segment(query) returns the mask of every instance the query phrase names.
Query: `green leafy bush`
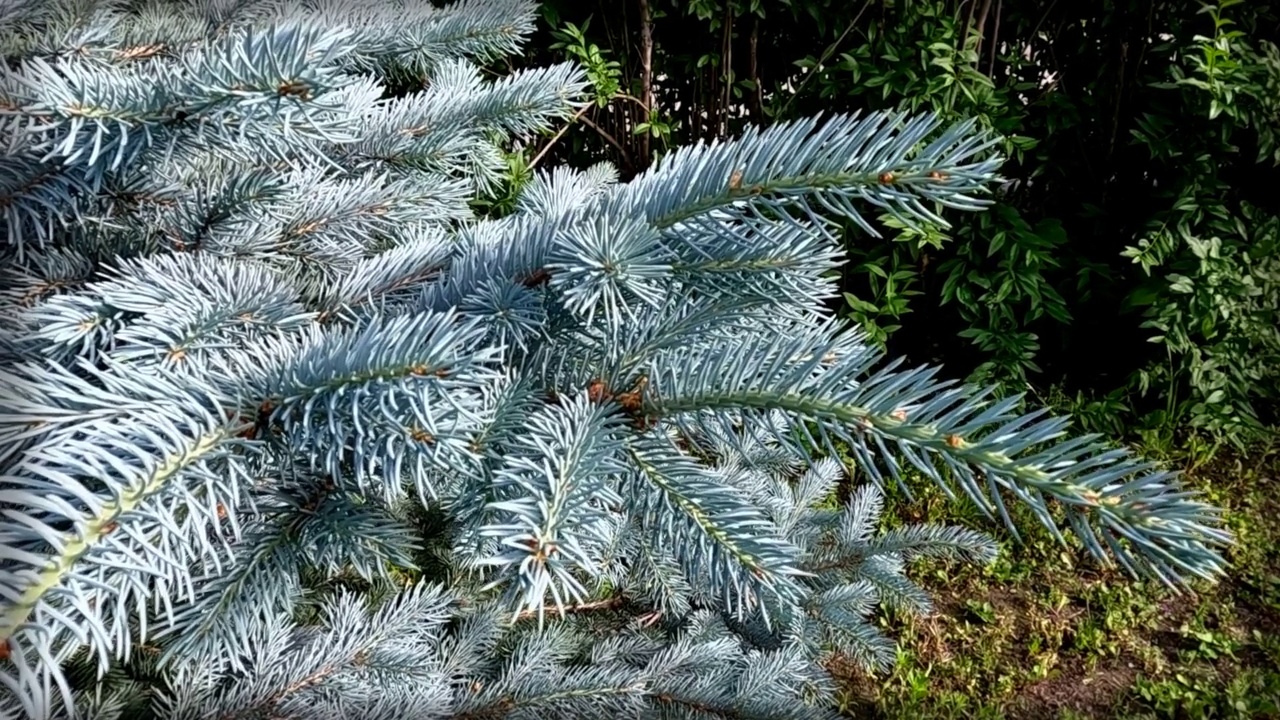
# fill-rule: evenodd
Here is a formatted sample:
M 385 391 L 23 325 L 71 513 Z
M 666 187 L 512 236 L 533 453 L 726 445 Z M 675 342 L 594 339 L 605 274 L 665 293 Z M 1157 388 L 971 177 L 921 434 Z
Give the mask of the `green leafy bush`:
M 1005 182 L 990 213 L 953 219 L 954 225 L 895 226 L 884 240 L 851 225 L 846 228 L 849 261 L 842 271 L 842 311 L 867 327 L 873 340 L 917 358 L 945 361 L 980 380 L 1065 394 L 1118 413 L 1095 427 L 1123 424 L 1155 439 L 1190 430 L 1215 441 L 1246 442 L 1276 422 L 1280 361 L 1276 228 L 1280 206 L 1266 190 L 1280 180 L 1275 136 L 1280 92 L 1276 18 L 1263 3 L 1115 0 L 1092 4 L 1019 1 L 909 0 L 846 3 L 829 0 L 643 0 L 652 28 L 654 81 L 644 88 L 639 47 L 623 38 L 642 21 L 631 4 L 589 8 L 553 0 L 548 16 L 558 23 L 595 12 L 591 38 L 618 60 L 615 81 L 630 93 L 652 92 L 657 99 L 648 114 L 663 117 L 675 141 L 724 137 L 751 121 L 776 122 L 821 112 L 862 108 L 927 110 L 948 118 L 971 117 L 1004 137 Z M 640 121 L 627 112 L 607 112 L 576 134 L 572 151 L 629 159 L 634 172 L 646 165 L 625 141 L 609 143 Z

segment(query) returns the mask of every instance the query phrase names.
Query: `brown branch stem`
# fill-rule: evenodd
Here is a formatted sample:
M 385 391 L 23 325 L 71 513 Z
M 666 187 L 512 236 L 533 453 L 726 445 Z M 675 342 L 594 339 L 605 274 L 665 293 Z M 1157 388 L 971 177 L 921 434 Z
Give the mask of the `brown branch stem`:
M 620 595 L 610 598 L 567 606 L 563 608 L 564 614 L 615 609 L 623 605 L 623 599 Z M 537 617 L 540 612 L 544 615 L 560 614 L 561 610 L 554 607 L 544 607 L 539 610 L 524 610 L 517 616 L 517 620 L 525 620 Z
M 818 62 L 811 72 L 804 77 L 800 84 L 783 105 L 775 117 L 782 118 L 786 110 L 794 99 L 799 96 L 810 80 L 819 73 L 819 68 L 827 61 L 856 25 L 871 4 L 872 0 L 866 0 L 862 7 L 835 42 L 828 46 L 824 51 Z
M 555 144 L 560 140 L 573 124 L 584 117 L 585 113 L 589 111 L 592 106 L 591 104 L 587 104 L 577 111 L 573 117 L 554 135 L 529 163 L 528 169 L 533 170 Z
M 624 164 L 631 166 L 630 156 L 626 149 L 614 136 L 584 115 L 579 119 L 585 124 L 595 130 L 604 139 L 620 151 L 623 157 Z

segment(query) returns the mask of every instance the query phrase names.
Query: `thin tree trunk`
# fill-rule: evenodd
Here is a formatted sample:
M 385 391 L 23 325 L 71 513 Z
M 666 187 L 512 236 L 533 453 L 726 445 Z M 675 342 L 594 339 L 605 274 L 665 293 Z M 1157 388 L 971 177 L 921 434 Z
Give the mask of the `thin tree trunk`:
M 989 12 L 992 4 L 992 0 L 984 0 L 980 10 L 974 27 L 978 35 L 978 43 L 976 49 L 976 58 L 975 69 L 980 70 L 980 62 L 982 54 L 983 41 L 985 38 L 985 28 Z
M 1001 17 L 1003 4 L 1003 0 L 998 1 L 996 7 L 996 13 L 992 30 L 992 40 L 990 50 L 989 75 L 994 81 L 998 51 L 998 45 Z
M 729 116 L 732 105 L 732 88 L 733 82 L 732 59 L 732 44 L 733 22 L 732 5 L 726 5 L 722 46 L 722 102 L 718 132 L 718 137 L 727 137 L 729 132 Z
M 640 21 L 641 65 L 641 99 L 644 105 L 647 116 L 641 122 L 648 122 L 653 115 L 655 110 L 655 96 L 653 90 L 652 63 L 653 42 L 652 35 L 652 23 L 649 0 L 639 0 Z M 651 156 L 650 133 L 646 132 L 641 137 L 641 167 L 636 170 L 641 170 L 649 164 Z
M 969 36 L 969 32 L 972 27 L 977 4 L 977 0 L 961 0 L 960 4 L 958 7 L 958 12 L 966 5 L 968 6 L 960 35 L 960 49 L 963 50 L 967 47 L 967 41 Z
M 759 17 L 756 15 L 753 22 L 749 48 L 749 73 L 754 89 L 752 96 L 752 113 L 757 124 L 763 126 L 764 122 L 762 85 L 759 72 L 758 61 Z

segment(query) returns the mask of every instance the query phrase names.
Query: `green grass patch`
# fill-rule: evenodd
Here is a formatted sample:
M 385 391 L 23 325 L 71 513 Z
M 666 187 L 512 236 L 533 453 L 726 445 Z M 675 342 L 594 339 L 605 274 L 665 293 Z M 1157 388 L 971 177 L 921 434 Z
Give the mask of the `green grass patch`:
M 1270 447 L 1235 457 L 1220 453 L 1213 460 L 1171 453 L 1163 459 L 1188 468 L 1187 482 L 1224 509 L 1239 543 L 1229 551 L 1230 576 L 1217 585 L 1201 584 L 1179 595 L 1155 583 L 1135 582 L 1121 572 L 1100 567 L 1076 547 L 1060 546 L 1027 514 L 1014 514 L 1025 543 L 1017 544 L 973 508 L 958 508 L 925 481 L 912 485 L 913 500 L 893 492 L 885 522 L 959 522 L 992 532 L 1002 543 L 1002 557 L 986 569 L 938 562 L 916 565 L 912 574 L 934 595 L 936 612 L 926 617 L 881 617 L 881 621 L 902 643 L 896 667 L 888 675 L 874 676 L 840 662 L 833 668 L 842 683 L 842 705 L 847 715 L 865 718 L 1280 718 L 1280 501 L 1280 448 Z

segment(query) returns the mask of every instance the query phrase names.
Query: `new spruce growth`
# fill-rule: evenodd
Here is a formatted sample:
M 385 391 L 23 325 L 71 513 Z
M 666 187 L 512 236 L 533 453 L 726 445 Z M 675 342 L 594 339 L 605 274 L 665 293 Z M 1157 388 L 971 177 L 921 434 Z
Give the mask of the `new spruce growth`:
M 0 0 L 0 29 L 7 66 L 0 87 L 3 331 L 0 335 L 0 715 L 35 717 L 295 718 L 830 717 L 832 688 L 822 663 L 834 653 L 883 668 L 894 650 L 871 621 L 879 606 L 925 612 L 929 601 L 903 572 L 920 555 L 990 560 L 995 546 L 972 530 L 924 525 L 880 531 L 881 487 L 911 470 L 1012 525 L 1006 502 L 1025 504 L 1055 533 L 1063 526 L 1096 558 L 1172 584 L 1221 573 L 1219 518 L 1167 473 L 1095 437 L 1070 436 L 1066 421 L 884 359 L 824 306 L 840 256 L 834 223 L 849 219 L 874 236 L 876 216 L 943 225 L 939 212 L 979 210 L 998 165 L 975 124 L 886 114 L 808 120 L 676 152 L 625 185 L 607 167 L 540 172 L 507 216 L 476 218 L 472 205 L 504 182 L 503 147 L 564 123 L 585 100 L 585 76 L 571 64 L 486 78 L 482 66 L 519 48 L 535 17 L 527 0 L 469 0 L 442 7 L 391 0 Z M 852 479 L 835 459 L 841 452 L 857 461 Z

